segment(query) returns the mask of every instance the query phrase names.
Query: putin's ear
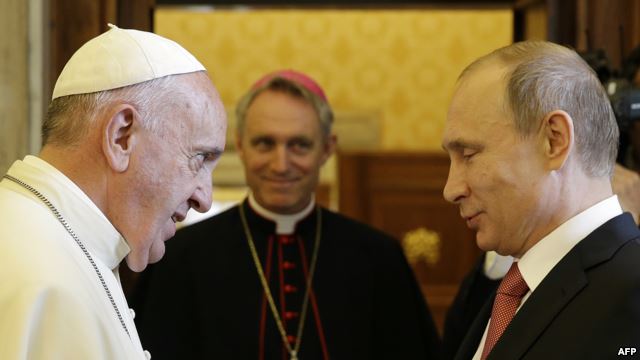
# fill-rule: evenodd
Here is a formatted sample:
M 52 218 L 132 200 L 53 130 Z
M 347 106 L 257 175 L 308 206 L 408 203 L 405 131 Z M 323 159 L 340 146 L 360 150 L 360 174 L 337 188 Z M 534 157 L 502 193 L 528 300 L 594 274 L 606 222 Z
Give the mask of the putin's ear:
M 134 107 L 128 104 L 121 104 L 112 108 L 105 114 L 106 120 L 103 133 L 102 142 L 102 150 L 109 165 L 115 172 L 123 172 L 128 168 L 131 154 L 137 139 L 136 129 L 140 121 L 140 116 Z
M 562 168 L 566 162 L 574 146 L 574 140 L 575 136 L 574 131 L 573 120 L 569 114 L 561 110 L 556 110 L 547 114 L 544 119 L 542 126 L 545 145 L 545 152 L 550 170 L 558 170 Z

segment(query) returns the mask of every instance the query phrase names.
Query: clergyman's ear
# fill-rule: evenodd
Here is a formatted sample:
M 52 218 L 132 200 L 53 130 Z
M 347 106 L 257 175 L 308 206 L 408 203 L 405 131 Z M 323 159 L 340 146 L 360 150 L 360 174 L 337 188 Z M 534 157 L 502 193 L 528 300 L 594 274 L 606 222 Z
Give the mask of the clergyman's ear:
M 235 147 L 236 152 L 241 156 L 242 156 L 244 150 L 242 142 L 243 140 L 243 135 L 238 131 L 236 131 L 235 137 L 234 141 Z
M 102 148 L 106 159 L 111 168 L 117 172 L 124 172 L 128 167 L 132 151 L 137 139 L 136 129 L 139 127 L 140 119 L 140 115 L 132 105 L 128 104 L 122 104 L 113 108 L 105 115 L 107 118 L 104 128 L 102 140 Z
M 335 151 L 337 146 L 337 135 L 335 134 L 331 134 L 326 137 L 326 138 L 322 145 L 323 147 L 323 154 L 321 164 L 325 164 L 326 162 Z

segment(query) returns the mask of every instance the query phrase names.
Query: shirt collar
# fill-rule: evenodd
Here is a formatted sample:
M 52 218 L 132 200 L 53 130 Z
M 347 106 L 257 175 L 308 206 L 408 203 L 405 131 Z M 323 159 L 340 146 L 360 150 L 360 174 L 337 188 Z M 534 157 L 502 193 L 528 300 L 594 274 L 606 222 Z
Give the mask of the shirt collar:
M 306 217 L 311 213 L 315 206 L 315 196 L 311 195 L 311 200 L 305 209 L 295 214 L 279 214 L 266 209 L 257 202 L 252 192 L 250 192 L 248 198 L 249 204 L 252 209 L 261 216 L 276 223 L 276 234 L 283 235 L 288 235 L 293 233 L 298 222 Z
M 97 258 L 112 270 L 117 268 L 119 264 L 129 252 L 130 249 L 125 240 L 95 204 L 91 200 L 75 183 L 54 167 L 45 161 L 35 156 L 26 156 L 23 161 L 16 161 L 9 170 L 8 174 L 30 185 L 47 198 L 59 212 L 79 239 L 93 256 Z
M 568 220 L 543 238 L 523 255 L 518 264 L 520 272 L 532 293 L 557 263 L 578 243 L 596 229 L 615 216 L 622 214 L 622 209 L 615 194 L 607 199 L 601 201 Z

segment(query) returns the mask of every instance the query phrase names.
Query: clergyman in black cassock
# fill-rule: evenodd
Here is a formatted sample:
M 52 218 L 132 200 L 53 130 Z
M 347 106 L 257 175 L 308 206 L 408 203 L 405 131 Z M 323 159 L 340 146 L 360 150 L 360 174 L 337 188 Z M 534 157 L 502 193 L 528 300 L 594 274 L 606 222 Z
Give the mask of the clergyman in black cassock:
M 168 241 L 166 258 L 144 274 L 132 302 L 138 314 L 136 319 L 143 344 L 154 354 L 154 359 L 350 359 L 436 359 L 439 355 L 439 339 L 424 299 L 397 241 L 370 227 L 317 206 L 314 199 L 320 168 L 335 149 L 336 137 L 331 134 L 332 113 L 324 93 L 317 83 L 303 73 L 287 70 L 268 75 L 256 83 L 238 104 L 236 148 L 245 168 L 245 175 L 250 191 L 247 201 L 223 213 L 179 231 L 174 239 Z
M 159 359 L 283 359 L 283 347 L 276 325 L 269 311 L 243 231 L 238 207 L 234 207 L 220 215 L 180 230 L 174 239 L 168 241 L 166 257 L 144 274 L 133 305 L 137 312 L 136 319 L 143 344 Z M 438 346 L 437 333 L 411 271 L 396 241 L 378 231 L 322 208 L 322 235 L 312 293 L 301 345 L 300 359 L 435 359 Z M 298 223 L 293 236 L 277 236 L 275 223 L 257 214 L 245 201 L 243 206 L 263 264 L 270 262 L 269 284 L 290 332 L 295 333 L 305 286 L 300 249 L 303 248 L 308 262 L 314 239 L 316 223 L 316 209 Z M 270 261 L 266 259 L 266 253 L 271 253 Z M 287 291 L 286 287 L 293 287 L 295 291 Z

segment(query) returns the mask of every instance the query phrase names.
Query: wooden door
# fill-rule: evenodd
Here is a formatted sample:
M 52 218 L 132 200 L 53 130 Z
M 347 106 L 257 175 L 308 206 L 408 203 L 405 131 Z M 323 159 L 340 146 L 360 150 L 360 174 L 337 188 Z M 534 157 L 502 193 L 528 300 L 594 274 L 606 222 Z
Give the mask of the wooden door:
M 449 159 L 444 153 L 413 153 L 362 152 L 358 153 L 339 153 L 338 158 L 339 196 L 340 212 L 369 224 L 395 237 L 401 241 L 423 291 L 426 296 L 438 327 L 442 330 L 445 315 L 457 291 L 460 282 L 470 269 L 481 252 L 476 246 L 474 234 L 468 229 L 459 215 L 458 209 L 444 200 L 442 194 L 449 168 Z

